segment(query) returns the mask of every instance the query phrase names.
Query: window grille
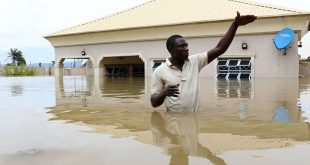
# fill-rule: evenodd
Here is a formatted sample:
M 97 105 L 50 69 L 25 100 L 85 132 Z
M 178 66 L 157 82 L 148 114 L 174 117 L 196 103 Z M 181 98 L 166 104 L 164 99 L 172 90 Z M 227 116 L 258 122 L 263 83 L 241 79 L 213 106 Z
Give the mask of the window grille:
M 251 63 L 251 58 L 218 58 L 217 67 L 217 78 L 236 79 L 251 79 L 251 68 L 252 70 Z

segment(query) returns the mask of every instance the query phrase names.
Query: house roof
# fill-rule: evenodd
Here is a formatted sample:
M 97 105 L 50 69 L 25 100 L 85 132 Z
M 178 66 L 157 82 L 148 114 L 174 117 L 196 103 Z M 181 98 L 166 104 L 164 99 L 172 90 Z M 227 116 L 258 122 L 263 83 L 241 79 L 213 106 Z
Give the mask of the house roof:
M 249 14 L 253 14 L 259 17 L 265 17 L 286 16 L 291 15 L 310 14 L 303 11 L 270 5 L 263 4 L 247 0 L 197 0 L 193 1 L 185 0 L 153 0 L 143 4 L 115 14 L 67 29 L 54 33 L 45 37 L 61 36 L 66 35 L 86 33 L 95 32 L 112 31 L 125 29 L 140 28 L 184 24 L 202 22 L 208 22 L 234 19 L 237 10 L 243 15 Z

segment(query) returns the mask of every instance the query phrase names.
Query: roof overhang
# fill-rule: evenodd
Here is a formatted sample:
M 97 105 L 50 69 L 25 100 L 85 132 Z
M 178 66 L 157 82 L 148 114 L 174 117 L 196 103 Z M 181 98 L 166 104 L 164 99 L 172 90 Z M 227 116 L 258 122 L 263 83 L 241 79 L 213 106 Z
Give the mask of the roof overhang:
M 62 35 L 51 35 L 44 37 L 55 47 L 86 45 L 91 45 L 109 43 L 129 42 L 140 41 L 148 41 L 165 39 L 173 34 L 180 34 L 187 38 L 215 37 L 222 36 L 227 30 L 233 20 L 217 20 L 205 22 L 194 22 L 179 24 L 173 24 L 157 26 L 121 29 L 117 29 L 106 31 L 96 31 Z M 246 26 L 239 27 L 237 35 L 270 34 L 274 34 L 286 27 L 292 28 L 298 35 L 298 41 L 309 31 L 310 27 L 309 23 L 310 19 L 310 13 L 304 13 L 306 14 L 287 15 L 259 17 L 255 22 Z

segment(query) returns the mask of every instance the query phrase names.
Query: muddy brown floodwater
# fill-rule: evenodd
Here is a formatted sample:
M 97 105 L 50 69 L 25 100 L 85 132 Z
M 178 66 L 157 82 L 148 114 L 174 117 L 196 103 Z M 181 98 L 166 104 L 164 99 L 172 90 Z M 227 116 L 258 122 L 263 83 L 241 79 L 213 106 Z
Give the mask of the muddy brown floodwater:
M 66 76 L 62 78 L 48 77 L 0 77 L 0 131 L 0 165 L 33 165 L 37 164 L 52 165 L 83 165 L 88 164 L 125 165 L 138 165 L 142 164 L 157 165 L 205 164 L 262 165 L 287 164 L 310 165 L 310 79 L 306 78 L 296 79 L 274 79 L 232 80 L 219 80 L 207 78 L 200 78 L 201 109 L 197 112 L 166 112 L 164 105 L 155 109 L 151 107 L 149 100 L 150 79 L 146 79 L 142 77 L 104 77 L 95 81 L 93 77 L 77 76 Z

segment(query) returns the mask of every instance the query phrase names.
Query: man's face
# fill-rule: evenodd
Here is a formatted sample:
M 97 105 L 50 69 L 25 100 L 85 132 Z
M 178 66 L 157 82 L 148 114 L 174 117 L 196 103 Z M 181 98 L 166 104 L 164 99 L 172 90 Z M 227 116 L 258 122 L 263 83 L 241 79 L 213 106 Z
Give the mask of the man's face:
M 171 51 L 171 55 L 172 57 L 177 59 L 180 60 L 187 60 L 189 55 L 188 44 L 185 40 L 184 38 L 177 38 L 175 43 L 174 47 L 172 47 Z

